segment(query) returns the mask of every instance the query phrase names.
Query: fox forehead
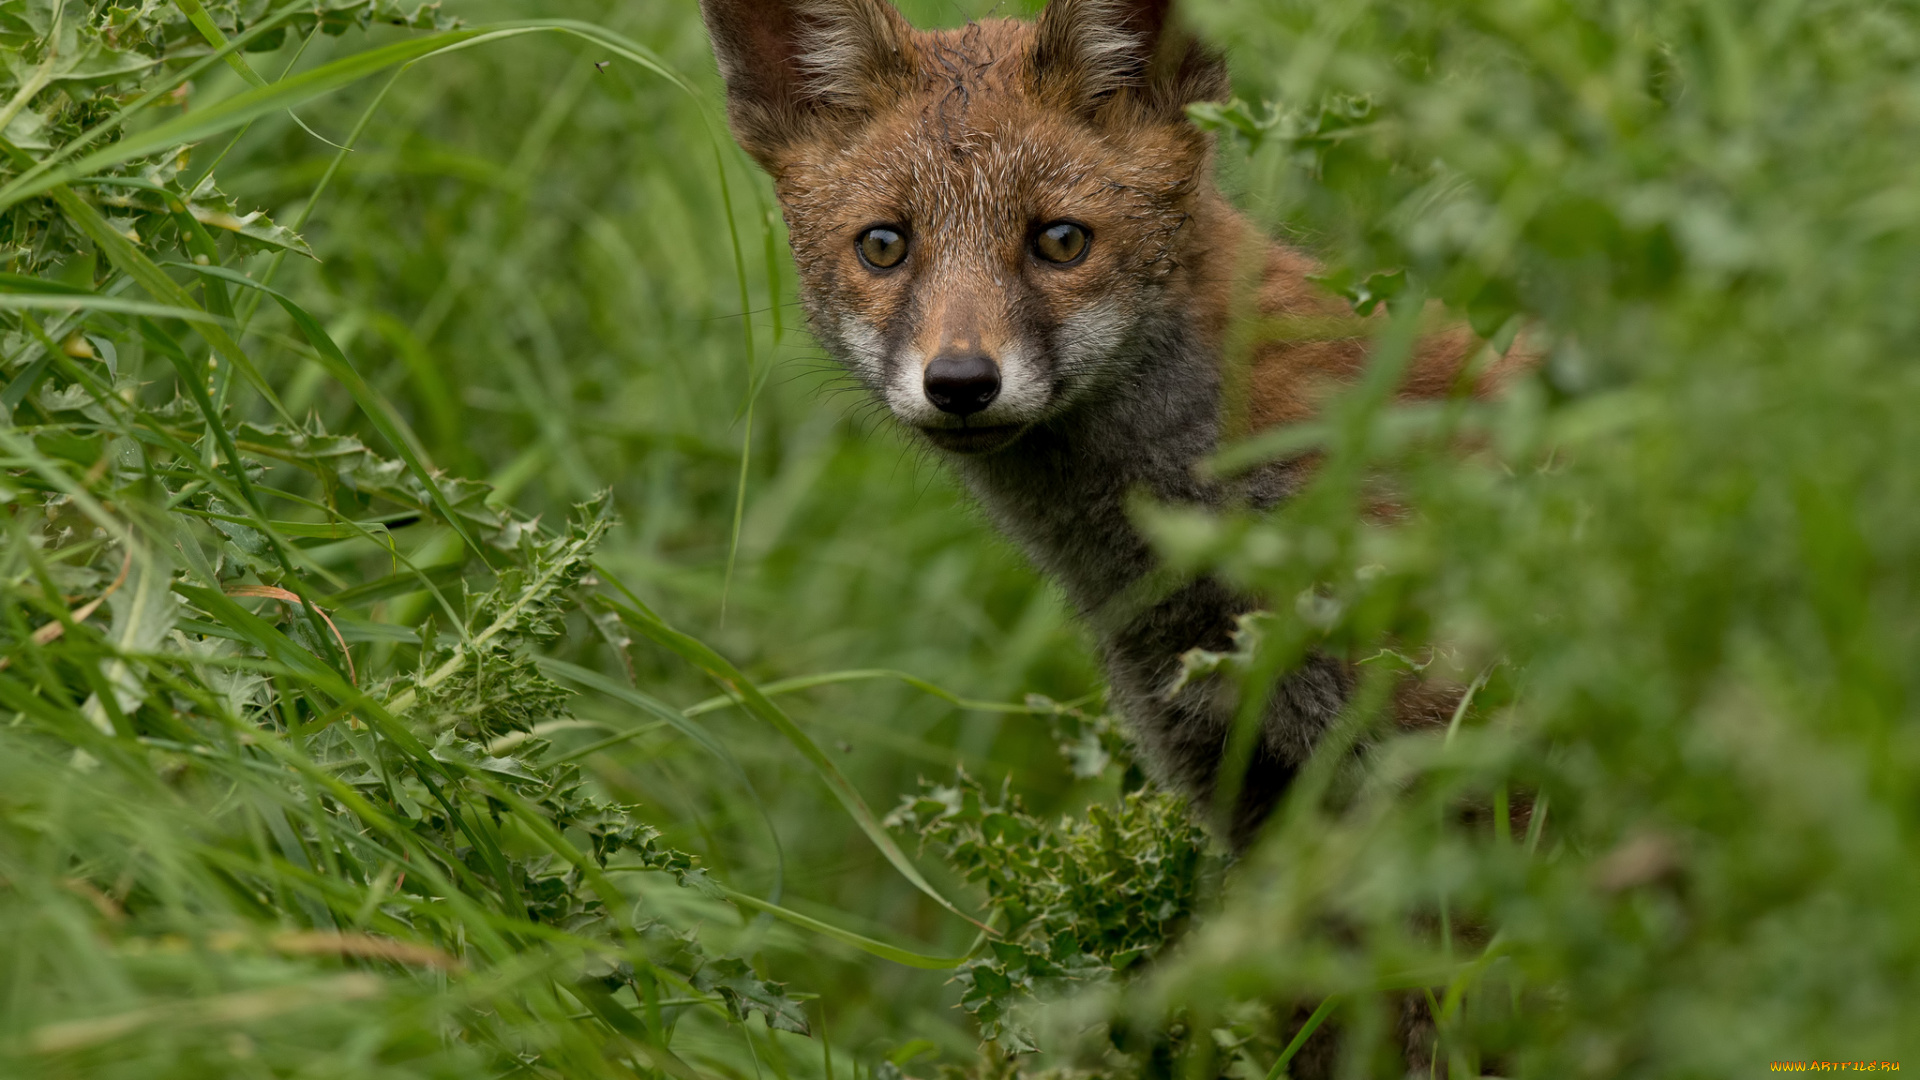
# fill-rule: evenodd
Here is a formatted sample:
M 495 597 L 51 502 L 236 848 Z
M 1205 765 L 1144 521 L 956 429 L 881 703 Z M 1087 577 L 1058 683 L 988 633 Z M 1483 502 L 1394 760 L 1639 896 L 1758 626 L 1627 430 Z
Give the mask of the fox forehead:
M 1205 144 L 1189 126 L 1167 122 L 1100 126 L 1034 93 L 1026 77 L 1033 27 L 1024 21 L 990 20 L 957 29 L 913 32 L 910 50 L 917 61 L 916 84 L 877 104 L 864 124 L 787 145 L 773 170 L 795 250 L 805 264 L 809 249 L 821 244 L 846 245 L 859 230 L 880 223 L 907 225 L 920 241 L 951 251 L 995 251 L 1014 258 L 1034 224 L 1067 217 L 1095 229 L 1103 245 L 1131 251 L 1137 260 L 1159 262 L 1171 232 L 1178 228 L 1205 162 Z

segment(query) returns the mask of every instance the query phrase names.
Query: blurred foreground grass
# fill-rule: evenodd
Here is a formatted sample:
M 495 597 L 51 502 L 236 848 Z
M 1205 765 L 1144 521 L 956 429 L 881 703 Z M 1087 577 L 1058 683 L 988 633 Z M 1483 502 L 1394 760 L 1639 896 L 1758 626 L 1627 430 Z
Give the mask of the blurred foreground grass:
M 341 0 L 316 9 L 115 7 L 24 1 L 0 6 L 8 164 L 0 194 L 6 626 L 0 628 L 0 1068 L 19 1076 L 809 1076 L 971 1061 L 976 1017 L 1006 1045 L 1121 1075 L 1264 1075 L 1316 1005 L 1334 1018 L 1346 1076 L 1405 1072 L 1391 1015 L 1411 993 L 1440 1016 L 1435 1075 L 1738 1075 L 1780 1059 L 1896 1060 L 1913 1049 L 1920 959 L 1914 687 L 1920 223 L 1920 14 L 1889 5 L 1476 3 L 1196 5 L 1197 22 L 1234 52 L 1244 104 L 1209 111 L 1235 192 L 1270 227 L 1322 251 L 1355 298 L 1439 296 L 1496 338 L 1526 321 L 1548 358 L 1501 402 L 1390 411 L 1363 388 L 1323 427 L 1282 437 L 1329 454 L 1319 483 L 1273 520 L 1148 515 L 1171 558 L 1243 579 L 1282 613 L 1223 666 L 1253 679 L 1315 645 L 1479 687 L 1445 739 L 1379 739 L 1363 774 L 1329 753 L 1250 860 L 1216 881 L 1159 804 L 1117 798 L 1123 752 L 1097 717 L 1000 702 L 1087 700 L 1097 675 L 1061 604 L 964 506 L 949 481 L 846 393 L 798 325 L 784 240 L 764 182 L 727 143 L 694 5 L 584 5 L 570 28 L 505 26 L 555 12 L 501 2 L 422 12 Z M 855 799 L 882 811 L 929 777 L 904 819 L 929 830 L 923 892 Z M 927 894 L 987 900 L 1008 940 L 990 947 Z M 1365 525 L 1358 509 L 1383 475 L 1415 512 L 1391 530 Z M 722 900 L 724 887 L 840 928 L 838 938 Z M 1063 1007 L 1021 1012 L 1026 990 L 1108 988 Z M 1130 968 L 1198 904 L 1181 949 Z M 403 70 L 363 59 L 466 41 Z M 959 979 L 874 955 L 930 964 L 981 947 Z M 986 12 L 927 2 L 908 10 L 923 25 Z M 842 672 L 767 700 L 749 685 Z M 339 92 L 295 101 L 303 80 L 338 72 Z M 131 104 L 125 128 L 75 142 Z

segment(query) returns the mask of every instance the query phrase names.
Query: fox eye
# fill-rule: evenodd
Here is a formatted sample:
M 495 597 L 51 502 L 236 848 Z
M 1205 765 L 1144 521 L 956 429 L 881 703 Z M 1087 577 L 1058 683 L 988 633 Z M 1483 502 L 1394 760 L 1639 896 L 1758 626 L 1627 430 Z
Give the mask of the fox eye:
M 1061 265 L 1073 265 L 1084 258 L 1090 246 L 1090 235 L 1084 227 L 1071 221 L 1056 221 L 1043 226 L 1034 237 L 1033 248 L 1036 255 L 1046 261 Z
M 862 262 L 872 269 L 879 270 L 894 267 L 904 259 L 908 246 L 906 237 L 900 230 L 887 226 L 874 226 L 862 233 L 858 239 L 856 249 Z

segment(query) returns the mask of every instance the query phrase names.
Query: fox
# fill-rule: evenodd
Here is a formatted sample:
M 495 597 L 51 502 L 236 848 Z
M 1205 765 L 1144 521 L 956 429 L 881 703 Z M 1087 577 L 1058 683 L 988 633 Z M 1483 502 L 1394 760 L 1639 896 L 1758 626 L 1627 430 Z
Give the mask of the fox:
M 1051 0 L 1034 19 L 986 18 L 948 30 L 917 30 L 885 0 L 701 0 L 736 141 L 771 178 L 797 267 L 800 302 L 814 338 L 916 440 L 948 464 L 988 516 L 1062 592 L 1095 637 L 1114 708 L 1132 734 L 1147 773 L 1225 826 L 1232 846 L 1245 847 L 1357 689 L 1353 664 L 1316 652 L 1276 682 L 1233 806 L 1213 806 L 1233 729 L 1234 695 L 1220 680 L 1179 681 L 1184 653 L 1225 649 L 1258 599 L 1209 574 L 1140 594 L 1161 563 L 1128 510 L 1138 497 L 1189 507 L 1272 509 L 1300 491 L 1314 464 L 1305 454 L 1225 480 L 1200 468 L 1232 432 L 1309 421 L 1328 394 L 1358 378 L 1367 363 L 1366 334 L 1258 343 L 1238 382 L 1226 357 L 1236 305 L 1250 298 L 1261 316 L 1353 320 L 1350 303 L 1315 282 L 1322 266 L 1306 252 L 1265 236 L 1227 200 L 1214 177 L 1214 137 L 1191 121 L 1187 107 L 1229 97 L 1225 59 L 1177 25 L 1170 0 Z M 1443 325 L 1420 338 L 1399 393 L 1425 398 L 1453 392 L 1480 340 L 1464 327 Z M 1432 723 L 1450 710 L 1450 698 L 1414 687 L 1396 698 L 1402 724 Z

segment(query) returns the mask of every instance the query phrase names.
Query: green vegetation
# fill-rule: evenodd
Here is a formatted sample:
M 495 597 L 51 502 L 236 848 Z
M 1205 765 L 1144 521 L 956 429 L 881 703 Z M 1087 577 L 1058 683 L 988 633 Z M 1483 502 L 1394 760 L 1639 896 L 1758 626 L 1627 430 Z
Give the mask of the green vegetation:
M 764 182 L 727 141 L 694 5 L 593 4 L 568 16 L 495 0 L 416 10 L 379 0 L 150 4 L 0 1 L 0 592 L 0 1075 L 27 1077 L 844 1077 L 1084 1070 L 1104 1076 L 1266 1077 L 1335 1057 L 1342 1076 L 1403 1075 L 1406 1004 L 1432 1009 L 1432 1076 L 1747 1076 L 1777 1060 L 1920 1061 L 1920 752 L 1913 657 L 1920 630 L 1920 14 L 1905 4 L 1425 0 L 1192 4 L 1193 22 L 1232 51 L 1241 101 L 1195 114 L 1219 132 L 1228 185 L 1264 225 L 1323 254 L 1330 284 L 1388 312 L 1371 376 L 1320 422 L 1230 447 L 1216 467 L 1316 448 L 1325 462 L 1309 492 L 1266 519 L 1139 510 L 1173 561 L 1228 574 L 1272 601 L 1234 655 L 1196 658 L 1256 685 L 1313 646 L 1361 657 L 1375 677 L 1250 856 L 1228 867 L 1172 800 L 1143 788 L 1100 704 L 1096 667 L 1060 604 L 919 456 L 842 387 L 798 325 L 783 235 Z M 1544 359 L 1498 400 L 1393 407 L 1385 392 L 1426 299 L 1444 301 L 1497 343 L 1523 332 Z M 1445 734 L 1397 736 L 1379 726 L 1387 690 L 1407 666 L 1474 689 Z M 924 25 L 987 11 L 930 1 L 906 7 Z M 1408 511 L 1388 526 L 1363 513 L 1385 488 Z

